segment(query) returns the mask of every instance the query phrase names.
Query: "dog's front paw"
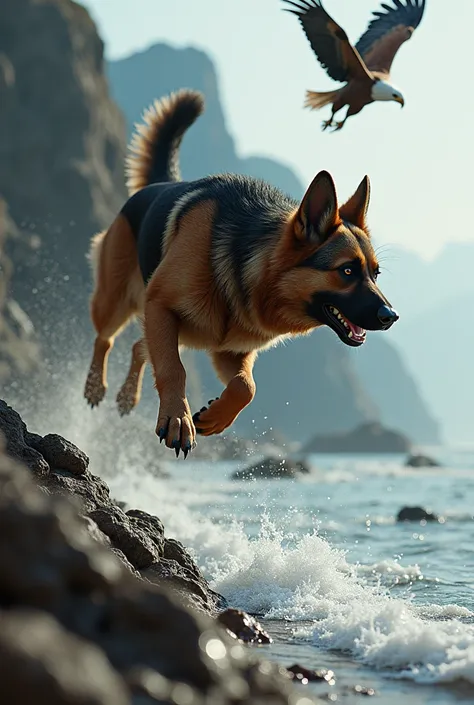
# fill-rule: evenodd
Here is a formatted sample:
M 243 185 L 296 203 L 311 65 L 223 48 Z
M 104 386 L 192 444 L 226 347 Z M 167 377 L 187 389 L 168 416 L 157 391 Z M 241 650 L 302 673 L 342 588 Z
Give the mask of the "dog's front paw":
M 178 458 L 181 450 L 185 459 L 195 446 L 196 431 L 191 414 L 189 409 L 176 410 L 160 406 L 160 409 L 156 429 L 156 433 L 160 439 L 160 443 L 164 440 L 167 447 L 174 450 Z
M 193 421 L 198 434 L 206 436 L 220 434 L 233 423 L 237 415 L 233 409 L 221 398 L 217 398 L 208 402 L 208 407 L 202 407 L 201 410 L 193 415 Z

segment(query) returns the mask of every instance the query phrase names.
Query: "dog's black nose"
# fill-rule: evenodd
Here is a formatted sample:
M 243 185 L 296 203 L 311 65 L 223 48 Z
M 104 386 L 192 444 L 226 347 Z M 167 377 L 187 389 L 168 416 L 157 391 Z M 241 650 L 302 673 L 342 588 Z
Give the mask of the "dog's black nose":
M 400 318 L 396 311 L 387 305 L 384 305 L 379 308 L 377 315 L 379 320 L 382 325 L 384 330 L 388 330 L 387 329 Z

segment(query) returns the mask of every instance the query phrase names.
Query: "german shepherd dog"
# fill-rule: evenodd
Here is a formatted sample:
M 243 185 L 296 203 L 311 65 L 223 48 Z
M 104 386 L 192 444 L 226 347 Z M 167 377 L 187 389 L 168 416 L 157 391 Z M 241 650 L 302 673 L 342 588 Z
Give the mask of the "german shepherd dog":
M 147 111 L 132 140 L 126 164 L 130 197 L 107 231 L 93 237 L 89 254 L 96 283 L 89 310 L 96 333 L 93 356 L 85 387 L 85 397 L 93 408 L 103 399 L 106 391 L 107 359 L 116 337 L 136 314 L 143 323 L 143 337 L 133 345 L 129 373 L 117 397 L 119 414 L 128 414 L 140 399 L 142 380 L 147 358 L 151 363 L 160 402 L 156 432 L 168 447 L 187 456 L 194 446 L 197 433 L 207 436 L 223 432 L 253 399 L 256 389 L 252 371 L 258 353 L 288 337 L 307 334 L 317 327 L 328 325 L 346 345 L 356 347 L 364 344 L 367 330 L 386 330 L 399 318 L 376 284 L 379 268 L 365 220 L 370 196 L 370 182 L 366 176 L 350 199 L 339 208 L 333 178 L 325 170 L 317 174 L 299 204 L 262 180 L 232 174 L 214 175 L 190 182 L 180 181 L 178 151 L 184 133 L 204 110 L 203 95 L 191 90 L 182 90 L 154 103 Z M 179 354 L 180 346 L 206 350 L 225 389 L 220 396 L 193 416 L 185 392 L 186 373 Z

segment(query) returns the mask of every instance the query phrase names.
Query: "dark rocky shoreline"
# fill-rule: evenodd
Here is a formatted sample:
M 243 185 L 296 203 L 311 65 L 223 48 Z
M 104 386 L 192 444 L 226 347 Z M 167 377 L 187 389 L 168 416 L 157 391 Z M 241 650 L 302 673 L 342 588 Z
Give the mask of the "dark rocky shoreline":
M 4 538 L 0 545 L 0 676 L 4 703 L 47 703 L 51 705 L 108 705 L 166 703 L 291 703 L 297 705 L 302 697 L 306 705 L 319 701 L 291 683 L 295 673 L 266 661 L 259 661 L 242 643 L 265 644 L 270 638 L 251 616 L 228 608 L 223 597 L 213 592 L 182 543 L 167 537 L 160 519 L 139 510 L 125 510 L 112 500 L 105 482 L 90 472 L 88 456 L 70 442 L 53 433 L 42 437 L 29 431 L 19 415 L 4 402 L 0 400 L 0 430 L 5 447 L 0 447 L 0 530 Z

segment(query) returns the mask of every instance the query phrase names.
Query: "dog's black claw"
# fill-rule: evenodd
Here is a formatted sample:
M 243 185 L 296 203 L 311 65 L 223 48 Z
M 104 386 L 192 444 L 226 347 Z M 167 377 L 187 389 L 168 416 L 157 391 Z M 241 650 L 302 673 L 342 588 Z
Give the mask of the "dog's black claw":
M 166 436 L 166 429 L 162 428 L 160 428 L 158 432 L 158 434 L 160 441 L 160 445 Z
M 197 412 L 193 415 L 192 419 L 195 424 L 199 421 L 200 413 L 202 412 Z
M 174 440 L 171 446 L 175 451 L 177 459 L 179 457 L 180 449 L 180 441 L 178 440 Z
M 200 413 L 201 413 L 207 410 L 207 407 L 203 406 L 200 410 L 199 414 Z
M 183 451 L 184 459 L 186 459 L 189 453 L 192 451 L 193 447 L 193 446 L 190 441 L 188 441 L 185 446 L 184 450 Z
M 192 443 L 191 450 L 194 450 L 195 449 L 197 445 L 196 441 L 195 441 Z

